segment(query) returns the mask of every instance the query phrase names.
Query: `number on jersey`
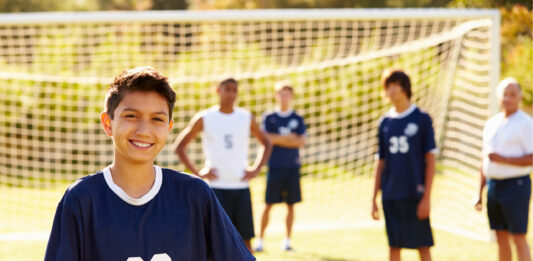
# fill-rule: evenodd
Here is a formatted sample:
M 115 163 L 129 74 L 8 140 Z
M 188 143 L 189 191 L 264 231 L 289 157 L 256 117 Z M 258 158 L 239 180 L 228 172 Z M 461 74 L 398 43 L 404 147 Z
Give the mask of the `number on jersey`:
M 407 137 L 403 135 L 399 136 L 393 136 L 389 139 L 390 147 L 389 145 L 389 150 L 391 154 L 395 154 L 399 152 L 403 154 L 407 153 L 409 150 L 409 145 L 407 141 Z
M 226 134 L 224 135 L 225 149 L 232 149 L 233 145 L 232 139 L 232 135 L 230 134 Z

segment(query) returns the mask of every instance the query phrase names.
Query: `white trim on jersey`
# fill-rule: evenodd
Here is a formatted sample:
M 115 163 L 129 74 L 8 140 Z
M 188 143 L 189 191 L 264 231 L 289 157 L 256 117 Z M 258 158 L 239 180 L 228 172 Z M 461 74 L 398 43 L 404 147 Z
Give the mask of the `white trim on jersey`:
M 155 181 L 152 187 L 146 194 L 139 198 L 132 198 L 117 185 L 113 181 L 110 169 L 110 165 L 103 170 L 104 177 L 107 184 L 110 189 L 118 196 L 124 201 L 130 205 L 139 206 L 143 205 L 147 203 L 155 197 L 159 191 L 162 185 L 162 171 L 160 167 L 154 165 L 155 175 L 156 173 Z
M 387 114 L 386 115 L 392 118 L 397 119 L 405 118 L 406 117 L 414 111 L 417 107 L 414 103 L 410 105 L 408 109 L 403 112 L 399 113 L 394 109 L 396 108 L 391 108 Z
M 282 112 L 280 107 L 275 107 L 275 113 L 280 117 L 285 118 L 290 116 L 294 111 L 293 109 L 289 109 L 289 110 L 284 112 L 283 110 Z

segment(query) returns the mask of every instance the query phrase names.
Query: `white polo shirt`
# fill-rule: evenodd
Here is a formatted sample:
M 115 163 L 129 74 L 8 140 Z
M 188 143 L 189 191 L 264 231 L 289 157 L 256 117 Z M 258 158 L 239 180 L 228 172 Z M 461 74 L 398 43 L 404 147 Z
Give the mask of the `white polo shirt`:
M 490 161 L 488 155 L 494 152 L 506 157 L 521 157 L 525 155 L 533 153 L 533 119 L 527 114 L 520 109 L 506 118 L 503 112 L 497 114 L 489 119 L 486 124 L 483 133 L 483 172 L 487 178 L 498 179 L 505 179 L 529 175 L 532 169 L 531 166 L 519 166 L 494 162 Z

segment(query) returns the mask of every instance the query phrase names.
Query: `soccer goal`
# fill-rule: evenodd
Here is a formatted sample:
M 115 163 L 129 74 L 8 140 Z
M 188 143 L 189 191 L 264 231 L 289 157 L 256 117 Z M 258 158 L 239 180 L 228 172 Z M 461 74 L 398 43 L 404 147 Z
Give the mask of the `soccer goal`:
M 217 103 L 214 84 L 224 76 L 231 75 L 240 82 L 238 104 L 252 111 L 258 121 L 263 112 L 274 107 L 273 85 L 280 80 L 291 80 L 295 87 L 295 108 L 305 119 L 308 129 L 308 143 L 302 151 L 303 201 L 300 207 L 295 229 L 324 229 L 373 225 L 370 219 L 370 198 L 373 185 L 372 169 L 377 142 L 377 119 L 390 108 L 381 99 L 380 74 L 389 67 L 402 68 L 410 75 L 413 83 L 413 101 L 432 116 L 440 151 L 438 176 L 434 185 L 432 221 L 434 226 L 473 237 L 487 238 L 488 230 L 485 214 L 475 212 L 472 200 L 476 193 L 483 123 L 496 109 L 494 89 L 499 79 L 500 42 L 499 35 L 500 18 L 498 10 L 418 9 L 327 9 L 321 10 L 185 11 L 0 14 L 0 232 L 5 238 L 22 237 L 39 233 L 44 239 L 50 230 L 55 208 L 64 191 L 73 180 L 103 168 L 112 161 L 112 142 L 102 131 L 99 122 L 105 91 L 113 76 L 127 68 L 150 65 L 167 74 L 177 94 L 174 129 L 169 137 L 168 145 L 156 160 L 158 165 L 183 170 L 170 145 L 195 112 Z M 262 206 L 263 176 L 252 182 L 253 206 Z M 202 164 L 201 146 L 196 140 L 188 147 L 195 162 Z

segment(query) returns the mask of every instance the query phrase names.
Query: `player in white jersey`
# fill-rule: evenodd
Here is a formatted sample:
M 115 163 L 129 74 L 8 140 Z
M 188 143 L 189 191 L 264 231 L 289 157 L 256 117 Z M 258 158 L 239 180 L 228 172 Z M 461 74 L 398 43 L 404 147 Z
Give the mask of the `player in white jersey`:
M 247 110 L 234 106 L 238 91 L 238 82 L 231 77 L 220 82 L 217 88 L 217 92 L 219 96 L 219 105 L 197 113 L 176 140 L 175 151 L 183 164 L 196 175 L 207 180 L 231 220 L 241 235 L 247 247 L 251 250 L 251 240 L 254 236 L 254 232 L 250 193 L 248 181 L 258 175 L 261 168 L 267 160 L 271 151 L 271 143 L 255 121 L 252 114 Z M 186 145 L 196 137 L 199 132 L 202 132 L 202 145 L 205 158 L 204 168 L 199 170 L 189 158 L 186 152 Z M 262 145 L 259 150 L 255 163 L 250 168 L 247 163 L 250 132 Z

